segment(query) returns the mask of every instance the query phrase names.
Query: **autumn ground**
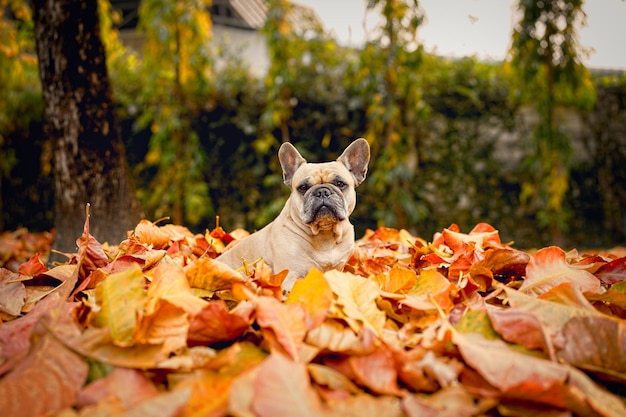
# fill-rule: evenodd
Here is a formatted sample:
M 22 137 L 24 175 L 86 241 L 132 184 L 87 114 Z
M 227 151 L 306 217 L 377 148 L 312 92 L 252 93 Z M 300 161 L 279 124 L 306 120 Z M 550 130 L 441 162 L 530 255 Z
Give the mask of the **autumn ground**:
M 426 241 L 401 230 L 383 228 L 366 233 L 344 271 L 310 272 L 284 300 L 279 286 L 285 273 L 271 271 L 261 260 L 242 271 L 232 270 L 213 260 L 240 232 L 229 234 L 219 228 L 196 236 L 180 225 L 158 226 L 144 220 L 120 245 L 102 245 L 90 234 L 87 223 L 77 249 L 63 265 L 46 266 L 39 257 L 48 251 L 52 236 L 21 231 L 1 235 L 0 244 L 0 378 L 0 409 L 5 416 L 265 416 L 269 417 L 326 416 L 619 416 L 626 416 L 626 258 L 621 250 L 586 255 L 550 246 L 528 253 L 501 242 L 497 229 L 482 223 L 466 234 L 453 225 Z

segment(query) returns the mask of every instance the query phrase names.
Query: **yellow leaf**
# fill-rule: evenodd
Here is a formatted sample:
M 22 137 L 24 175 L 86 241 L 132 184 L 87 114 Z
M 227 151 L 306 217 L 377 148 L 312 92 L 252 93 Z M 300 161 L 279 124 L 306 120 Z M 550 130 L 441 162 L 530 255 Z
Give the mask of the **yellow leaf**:
M 231 289 L 233 282 L 243 282 L 244 280 L 240 274 L 222 262 L 209 258 L 202 258 L 189 266 L 185 271 L 187 279 L 191 287 L 212 291 L 217 291 Z
M 377 284 L 373 281 L 348 273 L 333 270 L 325 273 L 325 277 L 333 292 L 337 297 L 335 304 L 340 313 L 338 317 L 345 320 L 355 332 L 359 332 L 362 327 L 367 327 L 377 335 L 380 335 L 385 322 L 385 313 L 380 310 L 377 306 L 376 301 L 380 294 Z
M 133 264 L 127 269 L 109 276 L 96 287 L 96 299 L 101 309 L 94 314 L 94 323 L 97 327 L 109 327 L 114 343 L 119 346 L 129 346 L 133 344 L 133 333 L 136 323 L 137 313 L 142 310 L 147 299 L 144 287 L 145 283 L 141 268 L 137 264 Z
M 325 320 L 331 305 L 333 298 L 333 294 L 322 272 L 316 269 L 311 269 L 304 279 L 296 280 L 295 284 L 286 301 L 287 304 L 292 303 L 301 305 L 304 310 L 306 317 L 307 328 L 311 329 L 317 326 Z

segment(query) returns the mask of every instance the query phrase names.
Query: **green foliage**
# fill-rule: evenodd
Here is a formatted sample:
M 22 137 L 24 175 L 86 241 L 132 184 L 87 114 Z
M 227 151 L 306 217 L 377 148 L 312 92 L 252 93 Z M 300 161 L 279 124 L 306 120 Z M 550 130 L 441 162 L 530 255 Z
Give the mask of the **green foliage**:
M 138 121 L 139 128 L 149 126 L 153 135 L 150 141 L 149 150 L 143 163 L 138 166 L 139 172 L 156 169 L 146 191 L 139 195 L 148 212 L 158 215 L 170 213 L 175 223 L 195 225 L 202 219 L 202 213 L 213 210 L 203 174 L 207 168 L 204 153 L 197 133 L 193 131 L 192 123 L 199 113 L 211 92 L 213 77 L 211 53 L 206 44 L 210 36 L 211 22 L 208 10 L 210 2 L 202 0 L 179 2 L 175 1 L 145 0 L 139 5 L 140 27 L 145 34 L 142 74 L 145 78 L 140 100 L 142 113 Z
M 34 49 L 34 40 L 31 14 L 30 10 L 25 2 L 17 0 L 10 1 L 2 0 L 0 4 L 0 75 L 0 90 L 3 96 L 0 102 L 0 178 L 9 176 L 12 168 L 17 161 L 14 150 L 7 146 L 7 135 L 13 132 L 28 128 L 29 122 L 42 116 L 42 103 L 36 56 Z M 13 19 L 9 19 L 8 13 L 12 15 Z
M 376 33 L 377 37 L 366 44 L 359 57 L 359 65 L 355 73 L 365 103 L 368 129 L 365 136 L 371 140 L 373 166 L 366 186 L 370 195 L 385 195 L 386 199 L 374 199 L 374 216 L 387 225 L 397 227 L 404 224 L 415 224 L 424 220 L 428 214 L 419 183 L 419 172 L 422 148 L 423 121 L 428 113 L 422 98 L 423 72 L 421 68 L 423 53 L 416 37 L 416 32 L 423 19 L 417 0 L 377 0 L 368 2 L 369 11 L 380 11 L 383 20 Z
M 559 104 L 571 104 L 586 108 L 592 105 L 594 92 L 589 73 L 581 62 L 581 57 L 585 52 L 579 44 L 577 32 L 579 26 L 584 25 L 586 16 L 583 10 L 583 0 L 554 0 L 536 1 L 520 0 L 518 6 L 521 17 L 514 30 L 511 52 L 511 65 L 520 79 L 521 100 L 533 103 L 540 118 L 530 142 L 528 157 L 524 164 L 529 175 L 522 188 L 521 201 L 530 205 L 537 214 L 539 225 L 550 229 L 553 240 L 558 240 L 567 227 L 569 212 L 564 209 L 564 200 L 568 189 L 571 148 L 570 141 L 558 127 L 555 110 Z
M 146 37 L 142 53 L 135 53 L 122 46 L 113 27 L 118 15 L 102 0 L 101 18 L 108 63 L 131 163 L 139 182 L 139 192 L 149 218 L 170 217 L 199 231 L 212 225 L 216 214 L 226 230 L 241 227 L 252 230 L 262 227 L 277 214 L 287 196 L 276 155 L 280 141 L 291 140 L 309 160 L 334 159 L 355 137 L 365 136 L 373 148 L 368 180 L 359 188 L 359 203 L 352 218 L 358 235 L 378 225 L 407 228 L 423 237 L 454 222 L 465 231 L 481 220 L 496 225 L 502 234 L 525 246 L 537 242 L 537 223 L 563 231 L 570 211 L 580 207 L 568 201 L 574 191 L 588 193 L 597 171 L 585 165 L 585 174 L 570 175 L 570 141 L 558 128 L 557 107 L 576 106 L 588 112 L 594 101 L 594 85 L 623 86 L 626 80 L 607 76 L 592 81 L 576 59 L 561 63 L 557 58 L 571 49 L 554 49 L 550 60 L 540 55 L 541 39 L 534 39 L 543 23 L 527 26 L 529 35 L 515 34 L 516 45 L 528 55 L 514 55 L 505 65 L 485 63 L 473 59 L 447 60 L 423 52 L 416 34 L 424 16 L 416 0 L 370 0 L 368 13 L 378 13 L 383 19 L 362 49 L 340 47 L 309 13 L 283 0 L 270 0 L 264 32 L 271 61 L 267 76 L 255 79 L 237 55 L 211 43 L 211 21 L 204 1 L 142 0 L 140 27 Z M 13 92 L 15 99 L 0 102 L 0 134 L 21 132 L 42 113 L 35 59 L 28 23 L 3 22 L 1 49 L 22 39 L 21 55 L 0 55 L 2 70 L 12 78 L 0 78 L 3 91 Z M 531 103 L 541 116 L 537 128 L 522 117 Z M 573 189 L 569 185 L 583 176 L 587 184 Z M 599 139 L 604 125 L 598 121 L 593 126 Z M 585 207 L 585 213 L 602 213 L 602 208 Z M 13 151 L 12 147 L 0 147 L 0 152 Z M 580 230 L 587 224 L 570 223 Z M 22 65 L 22 73 L 13 69 Z

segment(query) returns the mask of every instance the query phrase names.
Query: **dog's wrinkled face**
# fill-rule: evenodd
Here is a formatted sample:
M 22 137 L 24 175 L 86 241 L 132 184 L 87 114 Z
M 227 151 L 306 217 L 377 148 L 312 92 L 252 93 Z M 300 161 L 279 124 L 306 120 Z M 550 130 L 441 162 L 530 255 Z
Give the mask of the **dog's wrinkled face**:
M 302 223 L 310 227 L 313 234 L 317 235 L 320 231 L 329 230 L 336 230 L 336 225 L 348 219 L 356 204 L 356 194 L 355 189 L 365 178 L 370 155 L 368 142 L 364 139 L 359 139 L 351 144 L 336 161 L 320 163 L 307 163 L 292 145 L 286 143 L 281 146 L 279 157 L 283 171 L 285 182 L 292 190 L 291 199 L 297 210 L 297 216 Z

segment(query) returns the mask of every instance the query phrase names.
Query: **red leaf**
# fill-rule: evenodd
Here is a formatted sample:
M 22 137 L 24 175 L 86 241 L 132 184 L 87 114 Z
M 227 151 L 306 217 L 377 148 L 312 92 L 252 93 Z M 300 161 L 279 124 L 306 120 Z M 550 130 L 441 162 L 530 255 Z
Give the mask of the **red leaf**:
M 626 257 L 623 257 L 612 261 L 604 265 L 596 271 L 595 275 L 600 279 L 603 284 L 610 285 L 621 282 L 626 280 Z
M 40 255 L 41 254 L 37 253 L 32 256 L 29 260 L 20 265 L 19 270 L 18 268 L 18 273 L 32 277 L 37 276 L 44 273 L 49 270 L 43 263 L 40 259 Z
M 210 345 L 222 341 L 232 340 L 244 333 L 249 328 L 249 323 L 247 319 L 236 314 L 231 314 L 223 300 L 208 301 L 210 302 L 191 320 L 187 341 L 189 346 L 202 345 Z

